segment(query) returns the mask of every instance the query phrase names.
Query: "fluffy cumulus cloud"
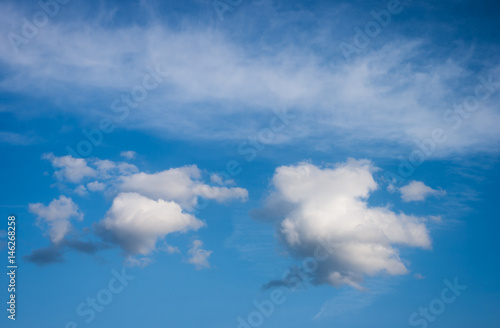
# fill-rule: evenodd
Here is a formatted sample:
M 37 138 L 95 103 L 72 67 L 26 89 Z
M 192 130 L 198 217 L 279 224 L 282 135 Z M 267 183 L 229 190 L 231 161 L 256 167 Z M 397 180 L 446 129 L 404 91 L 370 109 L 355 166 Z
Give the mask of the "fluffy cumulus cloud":
M 153 199 L 165 199 L 175 201 L 185 208 L 189 210 L 193 209 L 196 205 L 199 197 L 210 199 L 220 202 L 237 199 L 246 200 L 248 196 L 247 190 L 239 187 L 221 187 L 211 186 L 203 182 L 201 169 L 194 165 L 166 170 L 152 174 L 148 174 L 143 172 L 127 176 L 122 177 L 119 189 L 125 192 L 137 192 Z
M 184 232 L 201 228 L 205 224 L 189 212 L 194 210 L 199 198 L 212 199 L 218 202 L 222 202 L 236 199 L 247 200 L 248 194 L 246 189 L 235 187 L 230 188 L 212 186 L 204 183 L 201 171 L 196 165 L 173 168 L 156 173 L 150 174 L 142 172 L 130 175 L 121 176 L 117 181 L 117 189 L 121 192 L 116 197 L 104 220 L 97 225 L 97 230 L 100 236 L 106 240 L 117 243 L 128 255 L 147 255 L 157 249 L 157 242 L 173 232 Z M 202 245 L 198 245 L 191 252 L 193 263 L 198 267 L 206 267 L 207 259 L 211 253 L 197 247 Z
M 105 160 L 95 159 L 93 162 L 101 176 L 104 178 L 109 178 L 118 175 L 126 175 L 133 174 L 139 171 L 135 165 L 123 162 L 114 162 L 109 160 Z
M 132 174 L 137 173 L 138 169 L 135 165 L 123 162 L 117 162 L 95 158 L 86 159 L 82 158 L 75 158 L 71 155 L 61 156 L 56 156 L 52 153 L 43 154 L 42 159 L 49 160 L 55 171 L 54 176 L 61 182 L 66 183 L 84 183 L 88 180 L 86 187 L 82 184 L 77 186 L 74 190 L 78 195 L 83 196 L 87 194 L 87 190 L 94 191 L 103 191 L 108 185 L 113 184 L 116 179 L 120 177 Z
M 86 177 L 93 177 L 97 175 L 97 171 L 87 165 L 87 160 L 80 158 L 75 158 L 70 155 L 58 157 L 51 153 L 43 154 L 42 158 L 50 161 L 54 168 L 59 169 L 53 174 L 60 180 L 66 180 L 70 182 L 77 183 Z
M 66 234 L 70 231 L 71 227 L 70 219 L 83 220 L 83 215 L 79 210 L 78 206 L 71 200 L 73 199 L 63 196 L 60 197 L 51 201 L 48 206 L 40 203 L 29 204 L 29 211 L 38 216 L 37 222 L 42 225 L 47 225 L 50 238 L 53 243 L 58 243 L 62 241 Z
M 51 153 L 42 155 L 43 159 L 49 160 L 56 171 L 54 175 L 60 181 L 66 183 L 87 183 L 78 185 L 73 191 L 82 197 L 89 191 L 102 191 L 111 186 L 116 187 L 123 192 L 136 192 L 153 199 L 160 199 L 175 201 L 188 210 L 194 209 L 200 197 L 221 202 L 238 199 L 245 201 L 248 197 L 247 190 L 237 187 L 213 186 L 205 183 L 200 169 L 195 165 L 174 168 L 151 174 L 139 171 L 135 165 L 124 162 L 116 162 L 105 159 L 93 158 L 87 159 L 75 158 L 70 155 L 58 157 Z M 233 184 L 234 181 L 222 181 L 222 178 L 214 179 L 218 175 L 212 174 L 210 178 L 211 182 L 218 185 Z
M 146 255 L 155 250 L 158 239 L 174 232 L 185 232 L 189 230 L 196 230 L 204 226 L 203 222 L 199 220 L 191 214 L 184 213 L 180 205 L 172 201 L 166 201 L 161 199 L 153 200 L 137 193 L 120 193 L 113 201 L 113 203 L 106 216 L 97 226 L 98 233 L 105 239 L 116 243 L 121 246 L 123 250 L 130 254 L 137 254 Z
M 128 257 L 131 263 L 148 263 L 153 260 L 148 257 L 153 251 L 162 250 L 172 254 L 180 251 L 172 246 L 164 247 L 156 245 L 171 233 L 183 233 L 201 228 L 206 224 L 193 215 L 200 198 L 222 202 L 234 200 L 246 201 L 248 197 L 247 189 L 223 186 L 229 184 L 234 184 L 234 181 L 227 182 L 212 178 L 216 175 L 203 172 L 195 165 L 173 168 L 155 173 L 140 172 L 136 166 L 128 163 L 96 158 L 83 159 L 75 158 L 69 155 L 60 157 L 51 154 L 44 154 L 42 158 L 49 160 L 56 171 L 54 175 L 62 185 L 77 186 L 72 191 L 81 196 L 86 196 L 90 192 L 106 191 L 106 195 L 114 198 L 111 206 L 102 220 L 94 224 L 94 230 L 101 239 L 110 244 L 118 245 Z M 39 215 L 41 221 L 46 222 L 50 225 L 51 240 L 56 243 L 60 242 L 71 226 L 68 219 L 79 214 L 77 206 L 68 198 L 61 196 L 60 200 L 54 200 L 47 208 L 41 204 L 30 204 L 31 211 Z M 63 247 L 53 247 L 34 252 L 28 260 L 37 263 L 57 262 L 61 257 Z M 192 258 L 189 262 L 195 264 L 197 268 L 208 267 L 208 258 L 211 252 L 201 249 L 197 241 L 190 252 Z M 136 154 L 132 152 L 122 152 L 122 157 L 133 158 Z M 65 244 L 64 248 L 80 249 Z M 210 177 L 210 184 L 204 181 Z M 104 246 L 95 244 L 99 249 Z M 140 260 L 136 256 L 144 256 Z
M 203 244 L 201 240 L 194 240 L 191 247 L 188 252 L 191 256 L 188 260 L 188 262 L 194 265 L 199 270 L 205 268 L 210 268 L 210 264 L 208 260 L 208 259 L 213 251 L 209 251 L 202 248 Z
M 425 200 L 429 196 L 441 196 L 446 195 L 446 191 L 438 189 L 434 189 L 426 185 L 422 182 L 418 181 L 411 181 L 409 184 L 399 188 L 403 201 L 407 202 L 414 201 L 421 201 Z
M 360 289 L 364 276 L 384 273 L 390 275 L 406 274 L 408 270 L 396 247 L 410 247 L 431 248 L 431 242 L 428 231 L 420 218 L 400 213 L 396 213 L 385 207 L 375 207 L 367 205 L 369 196 L 378 187 L 373 176 L 375 169 L 370 161 L 350 159 L 345 163 L 323 168 L 305 162 L 294 166 L 284 166 L 277 168 L 272 180 L 273 189 L 269 196 L 265 207 L 259 211 L 261 215 L 275 223 L 279 238 L 293 256 L 300 259 L 311 257 L 318 259 L 319 253 L 323 254 L 316 268 L 309 273 L 313 283 L 318 284 L 327 283 L 334 286 L 347 284 Z M 327 259 L 323 258 L 324 253 L 328 254 Z

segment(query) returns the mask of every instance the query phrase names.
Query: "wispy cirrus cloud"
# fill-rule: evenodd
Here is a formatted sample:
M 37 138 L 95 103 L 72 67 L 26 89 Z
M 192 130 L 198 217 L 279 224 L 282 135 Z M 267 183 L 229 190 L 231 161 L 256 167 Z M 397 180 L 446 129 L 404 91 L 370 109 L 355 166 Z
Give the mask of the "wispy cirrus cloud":
M 83 111 L 75 101 L 80 103 L 86 99 L 64 98 L 64 88 L 78 88 L 83 96 L 93 92 L 92 100 L 103 104 L 107 115 L 114 115 L 110 99 L 102 96 L 126 91 L 142 80 L 146 67 L 160 67 L 162 72 L 168 72 L 157 92 L 150 94 L 139 110 L 131 110 L 131 119 L 123 123 L 126 128 L 152 131 L 163 137 L 230 140 L 245 137 L 259 127 L 259 123 L 273 108 L 288 106 L 298 113 L 297 123 L 287 129 L 285 141 L 299 141 L 303 142 L 333 134 L 335 138 L 323 139 L 329 148 L 333 144 L 327 140 L 340 140 L 348 144 L 376 143 L 386 151 L 394 151 L 394 145 L 413 146 L 415 141 L 429 138 L 435 128 L 447 128 L 447 140 L 431 157 L 457 153 L 481 151 L 497 152 L 500 136 L 490 123 L 500 119 L 496 106 L 499 95 L 495 92 L 480 104 L 480 109 L 462 120 L 463 126 L 458 132 L 443 117 L 443 112 L 473 93 L 480 84 L 478 76 L 491 80 L 490 87 L 498 90 L 500 66 L 484 61 L 480 72 L 471 70 L 467 57 L 457 56 L 445 57 L 427 52 L 428 40 L 397 35 L 393 40 L 358 55 L 351 64 L 336 56 L 326 58 L 323 52 L 315 50 L 316 41 L 287 34 L 285 29 L 280 29 L 281 42 L 277 44 L 273 38 L 259 40 L 246 35 L 246 44 L 239 42 L 237 36 L 222 29 L 209 28 L 186 21 L 184 28 L 180 30 L 163 23 L 159 18 L 151 15 L 148 24 L 124 25 L 110 29 L 100 20 L 85 21 L 85 26 L 78 21 L 61 20 L 48 25 L 29 47 L 14 56 L 7 43 L 0 47 L 0 61 L 20 70 L 8 73 L 0 83 L 0 88 L 6 92 L 23 93 L 26 89 L 34 93 L 41 92 L 40 85 L 51 85 L 43 90 L 45 97 L 57 97 L 78 116 L 99 117 L 103 112 Z M 332 51 L 345 37 L 333 34 L 326 50 Z M 279 15 L 280 25 L 297 18 L 297 12 Z M 19 16 L 20 12 L 8 6 L 2 15 Z M 351 37 L 352 31 L 345 27 L 344 32 Z M 301 11 L 307 21 L 307 11 Z M 221 126 L 220 121 L 232 122 Z M 257 53 L 251 49 L 263 49 Z
M 13 145 L 17 145 L 24 146 L 36 144 L 41 142 L 42 140 L 41 138 L 32 134 L 24 134 L 13 132 L 4 131 L 0 131 L 0 143 L 4 143 Z

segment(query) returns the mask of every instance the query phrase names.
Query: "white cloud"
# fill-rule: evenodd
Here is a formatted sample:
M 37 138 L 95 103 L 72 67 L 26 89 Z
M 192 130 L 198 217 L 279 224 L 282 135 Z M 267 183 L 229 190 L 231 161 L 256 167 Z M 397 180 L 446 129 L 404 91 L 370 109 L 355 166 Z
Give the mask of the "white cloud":
M 400 257 L 396 246 L 430 248 L 431 242 L 427 229 L 420 218 L 393 212 L 387 208 L 369 206 L 367 202 L 371 192 L 378 188 L 373 176 L 375 169 L 369 161 L 348 159 L 347 163 L 339 164 L 332 168 L 321 168 L 304 162 L 294 166 L 284 166 L 277 168 L 272 183 L 274 189 L 268 198 L 265 208 L 261 211 L 261 215 L 274 221 L 278 235 L 291 254 L 299 258 L 314 257 L 316 248 L 320 245 L 328 250 L 330 254 L 329 258 L 323 262 L 319 262 L 319 267 L 312 275 L 313 283 L 328 283 L 335 286 L 347 284 L 359 289 L 364 275 L 375 275 L 381 273 L 392 275 L 406 274 L 408 270 Z
M 92 181 L 94 182 L 89 182 L 87 185 L 87 189 L 91 191 L 101 191 L 105 189 L 106 185 L 103 183 L 96 181 Z
M 139 171 L 135 165 L 123 162 L 115 162 L 108 160 L 94 159 L 92 164 L 95 165 L 100 174 L 102 178 L 106 179 L 118 175 L 130 175 Z
M 82 185 L 80 185 L 76 188 L 75 189 L 75 193 L 79 195 L 80 196 L 84 196 L 88 194 L 86 187 Z
M 125 252 L 132 256 L 139 254 L 146 255 L 157 249 L 156 245 L 158 240 L 163 238 L 170 233 L 180 231 L 196 230 L 205 224 L 187 212 L 194 210 L 199 196 L 221 202 L 236 199 L 246 200 L 248 196 L 247 190 L 240 188 L 214 187 L 203 183 L 202 172 L 194 165 L 168 169 L 151 175 L 143 172 L 121 177 L 117 180 L 117 189 L 121 192 L 115 199 L 105 219 L 98 224 L 98 232 L 102 238 L 119 244 Z M 193 249 L 189 252 L 192 256 L 190 263 L 196 264 L 197 268 L 208 267 L 208 256 L 212 253 L 199 248 L 201 241 L 196 241 Z M 169 253 L 179 252 L 178 248 L 167 245 L 159 248 Z
M 418 181 L 411 181 L 409 184 L 404 186 L 399 189 L 400 190 L 402 199 L 406 202 L 415 201 L 422 201 L 429 196 L 441 196 L 446 195 L 446 192 L 443 190 L 432 189 L 431 187 L 427 186 L 422 182 Z
M 50 161 L 53 167 L 60 169 L 55 172 L 55 176 L 60 180 L 67 180 L 71 182 L 76 183 L 80 182 L 83 178 L 88 177 L 93 177 L 97 175 L 97 171 L 88 166 L 85 159 L 78 158 L 74 158 L 70 155 L 59 157 L 54 156 L 51 152 L 47 154 L 43 154 L 42 158 Z
M 193 209 L 197 202 L 198 197 L 203 197 L 209 199 L 213 199 L 219 202 L 235 199 L 247 200 L 248 194 L 247 190 L 236 187 L 230 188 L 209 186 L 202 181 L 201 171 L 194 165 L 177 168 L 173 168 L 153 174 L 148 174 L 143 172 L 123 177 L 119 186 L 120 190 L 126 192 L 137 192 L 150 198 L 170 200 L 177 202 L 184 208 L 189 210 Z
M 194 240 L 191 248 L 188 252 L 191 256 L 192 257 L 188 259 L 188 262 L 195 265 L 196 269 L 201 270 L 199 269 L 206 268 L 210 268 L 210 263 L 208 262 L 208 258 L 209 258 L 212 252 L 201 248 L 203 244 L 201 240 Z
M 73 183 L 79 183 L 86 179 L 91 178 L 97 179 L 105 181 L 115 179 L 120 176 L 124 176 L 139 172 L 135 165 L 123 162 L 115 162 L 108 160 L 103 160 L 96 158 L 85 159 L 81 158 L 75 158 L 69 155 L 59 157 L 54 155 L 53 153 L 46 153 L 48 154 L 43 154 L 42 159 L 49 160 L 54 168 L 57 169 L 54 174 L 58 180 Z M 92 191 L 105 189 L 103 187 L 103 182 L 94 181 L 89 183 L 91 185 Z M 83 185 L 76 190 L 80 194 L 85 191 Z
M 120 153 L 120 157 L 121 156 L 128 159 L 134 159 L 137 155 L 138 154 L 134 151 L 123 151 Z
M 120 193 L 113 201 L 113 203 L 106 215 L 105 219 L 98 223 L 97 228 L 98 233 L 105 239 L 116 243 L 121 246 L 124 251 L 131 255 L 139 254 L 146 255 L 156 250 L 156 244 L 158 240 L 173 232 L 185 232 L 189 230 L 196 230 L 204 226 L 203 222 L 199 220 L 191 214 L 184 213 L 180 205 L 172 201 L 166 201 L 161 199 L 153 200 L 137 193 Z
M 188 212 L 193 211 L 200 197 L 222 202 L 238 199 L 244 201 L 249 197 L 246 189 L 236 187 L 212 186 L 205 183 L 200 169 L 195 165 L 173 168 L 153 174 L 138 172 L 137 167 L 131 164 L 96 158 L 82 159 L 76 159 L 71 156 L 56 157 L 52 153 L 43 155 L 43 159 L 49 159 L 54 167 L 59 169 L 55 174 L 57 178 L 63 182 L 75 183 L 86 179 L 88 183 L 78 185 L 74 191 L 81 196 L 86 195 L 88 191 L 101 191 L 107 189 L 110 195 L 116 195 L 111 206 L 104 219 L 95 225 L 97 234 L 103 239 L 114 243 L 120 246 L 128 256 L 130 264 L 149 263 L 149 258 L 138 259 L 140 255 L 147 256 L 157 249 L 156 243 L 167 235 L 174 232 L 182 232 L 199 229 L 204 223 Z M 192 257 L 200 260 L 199 266 L 205 266 L 202 257 L 211 253 L 200 249 Z M 169 253 L 180 252 L 176 247 L 168 246 L 159 248 Z
M 234 185 L 235 183 L 236 182 L 232 179 L 226 179 L 221 175 L 216 173 L 212 173 L 210 176 L 210 179 L 211 183 L 218 185 Z
M 414 276 L 414 278 L 418 280 L 422 280 L 426 278 L 426 277 L 419 273 L 415 273 Z
M 428 139 L 435 128 L 448 127 L 447 140 L 433 156 L 454 152 L 484 150 L 497 152 L 500 135 L 494 125 L 500 118 L 494 97 L 481 103 L 481 110 L 473 113 L 470 118 L 461 119 L 461 130 L 452 130 L 443 119 L 443 112 L 466 95 L 474 95 L 474 88 L 480 84 L 462 56 L 429 59 L 425 42 L 396 38 L 394 42 L 359 55 L 351 64 L 331 54 L 339 52 L 338 44 L 353 36 L 351 29 L 345 29 L 345 34 L 321 43 L 323 51 L 316 51 L 318 39 L 289 34 L 279 35 L 280 43 L 273 38 L 251 42 L 251 38 L 238 38 L 226 32 L 186 21 L 182 29 L 172 28 L 150 16 L 148 26 L 132 24 L 110 29 L 99 20 L 85 21 L 72 20 L 51 23 L 16 55 L 7 41 L 0 44 L 0 57 L 3 63 L 13 69 L 6 73 L 0 85 L 3 92 L 54 92 L 58 99 L 72 106 L 59 106 L 83 111 L 85 107 L 75 109 L 77 104 L 85 102 L 86 92 L 94 92 L 95 88 L 118 94 L 140 84 L 146 73 L 145 67 L 159 65 L 163 82 L 147 96 L 142 110 L 131 110 L 132 119 L 122 122 L 124 126 L 168 136 L 174 135 L 182 138 L 243 139 L 260 128 L 263 120 L 269 121 L 272 107 L 291 106 L 299 113 L 298 119 L 282 133 L 300 141 L 336 132 L 335 145 L 340 144 L 338 138 L 349 141 L 387 141 L 386 150 L 393 149 L 394 143 L 413 146 L 413 141 Z M 0 11 L 6 29 L 12 27 L 5 22 L 20 22 L 24 14 L 13 6 L 3 6 Z M 81 98 L 75 98 L 74 92 L 64 100 L 64 88 L 78 89 Z M 496 85 L 498 66 L 483 72 L 484 77 L 493 72 Z M 294 12 L 280 14 L 282 19 L 297 16 Z M 110 105 L 107 97 L 102 106 L 108 114 Z M 338 30 L 338 24 L 330 24 L 324 29 Z M 217 124 L 222 120 L 231 120 L 233 124 Z M 99 115 L 103 113 L 91 112 L 83 115 Z M 238 39 L 248 40 L 243 46 Z M 90 36 L 87 29 L 94 31 Z
M 48 224 L 49 228 L 49 235 L 52 242 L 59 243 L 69 231 L 71 228 L 70 218 L 74 218 L 78 220 L 83 220 L 83 215 L 79 210 L 78 206 L 71 199 L 64 196 L 60 196 L 59 199 L 53 199 L 47 207 L 41 203 L 29 204 L 29 211 L 38 216 L 38 223 Z
M 178 247 L 166 244 L 164 244 L 160 249 L 168 253 L 169 254 L 180 253 L 180 251 Z
M 50 160 L 53 167 L 57 169 L 54 174 L 61 182 L 79 183 L 83 180 L 87 180 L 86 186 L 82 184 L 76 187 L 75 192 L 82 196 L 87 194 L 87 189 L 91 191 L 101 191 L 110 186 L 116 187 L 118 191 L 127 192 L 136 192 L 153 199 L 160 199 L 177 202 L 184 209 L 190 211 L 196 206 L 199 197 L 210 199 L 220 202 L 235 200 L 247 201 L 248 192 L 245 188 L 223 186 L 235 183 L 231 180 L 224 181 L 218 174 L 210 174 L 211 183 L 222 184 L 222 186 L 212 186 L 205 183 L 200 169 L 195 165 L 184 166 L 179 168 L 174 168 L 151 174 L 140 172 L 135 165 L 123 162 L 116 162 L 106 159 L 92 158 L 88 159 L 74 158 L 70 155 L 58 157 L 51 153 L 42 155 L 43 159 Z M 89 181 L 91 177 L 93 181 Z
M 428 218 L 435 222 L 439 223 L 443 221 L 442 216 L 439 215 L 435 216 L 431 216 L 433 215 L 427 217 L 430 217 Z

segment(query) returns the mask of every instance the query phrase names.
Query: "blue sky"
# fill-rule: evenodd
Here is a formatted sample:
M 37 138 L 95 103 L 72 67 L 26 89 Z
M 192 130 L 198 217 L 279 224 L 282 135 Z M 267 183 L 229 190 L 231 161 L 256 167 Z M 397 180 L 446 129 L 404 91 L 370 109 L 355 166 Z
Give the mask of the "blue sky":
M 500 305 L 498 219 L 500 86 L 498 5 L 492 1 L 264 1 L 61 1 L 0 1 L 0 168 L 0 249 L 7 264 L 7 217 L 15 214 L 17 226 L 16 322 L 7 318 L 7 275 L 1 274 L 2 327 L 201 327 L 439 327 L 499 327 L 497 310 Z

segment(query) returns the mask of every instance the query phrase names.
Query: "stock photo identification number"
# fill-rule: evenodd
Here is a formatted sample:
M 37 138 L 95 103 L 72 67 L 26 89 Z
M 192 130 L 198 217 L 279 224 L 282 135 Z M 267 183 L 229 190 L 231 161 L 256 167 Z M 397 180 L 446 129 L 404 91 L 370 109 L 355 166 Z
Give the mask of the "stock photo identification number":
M 16 238 L 16 216 L 8 216 L 8 230 L 7 234 L 8 240 L 8 257 L 7 274 L 9 278 L 8 285 L 7 289 L 9 294 L 9 298 L 7 304 L 8 305 L 7 310 L 9 319 L 14 320 L 16 319 L 16 272 L 17 268 L 16 261 L 16 246 L 15 242 Z

